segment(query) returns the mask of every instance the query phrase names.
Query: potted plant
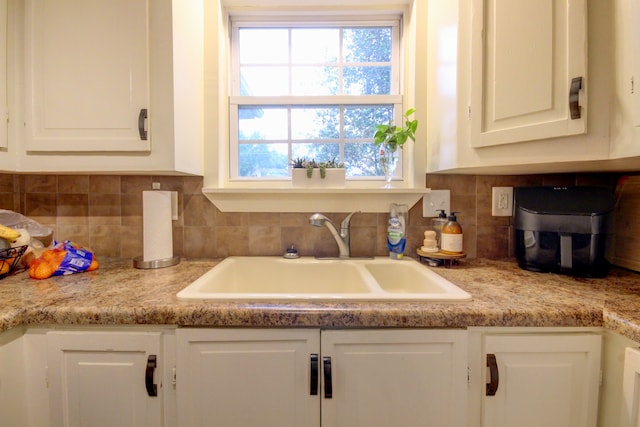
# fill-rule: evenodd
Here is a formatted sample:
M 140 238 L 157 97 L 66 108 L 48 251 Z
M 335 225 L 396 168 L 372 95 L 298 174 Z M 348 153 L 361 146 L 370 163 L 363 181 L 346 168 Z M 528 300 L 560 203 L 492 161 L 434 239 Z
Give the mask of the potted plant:
M 297 158 L 292 160 L 291 164 L 292 170 L 292 182 L 294 187 L 343 187 L 345 180 L 345 173 L 344 164 L 333 159 L 326 162 L 316 162 L 315 159 L 309 160 L 305 158 Z
M 405 124 L 401 127 L 394 125 L 392 121 L 387 124 L 382 124 L 376 125 L 376 132 L 374 136 L 374 143 L 380 146 L 380 164 L 385 176 L 385 187 L 390 188 L 393 175 L 396 168 L 399 156 L 398 147 L 402 149 L 404 144 L 410 139 L 415 141 L 415 135 L 418 125 L 418 119 L 409 120 L 409 116 L 415 112 L 415 108 L 410 108 L 404 114 Z

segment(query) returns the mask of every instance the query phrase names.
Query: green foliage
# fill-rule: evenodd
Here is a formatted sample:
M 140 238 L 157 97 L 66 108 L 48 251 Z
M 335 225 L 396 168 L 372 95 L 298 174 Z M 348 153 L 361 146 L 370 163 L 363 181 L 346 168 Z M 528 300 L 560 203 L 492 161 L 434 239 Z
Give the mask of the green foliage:
M 382 124 L 376 125 L 376 132 L 374 136 L 374 141 L 376 145 L 384 144 L 392 152 L 396 151 L 399 146 L 401 149 L 408 139 L 415 141 L 415 135 L 418 125 L 418 119 L 409 120 L 409 116 L 415 112 L 415 108 L 411 108 L 404 113 L 405 125 L 402 127 L 395 126 L 391 120 L 388 124 Z

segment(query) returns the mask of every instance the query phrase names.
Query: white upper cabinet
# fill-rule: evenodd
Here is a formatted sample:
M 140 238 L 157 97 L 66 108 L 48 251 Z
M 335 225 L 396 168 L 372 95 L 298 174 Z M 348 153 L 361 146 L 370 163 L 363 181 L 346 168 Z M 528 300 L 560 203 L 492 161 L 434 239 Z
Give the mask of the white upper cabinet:
M 7 153 L 0 152 L 0 169 L 22 172 L 65 172 L 166 173 L 203 174 L 203 65 L 204 21 L 202 0 L 27 0 L 9 3 L 9 50 L 15 54 L 9 56 L 10 107 L 9 140 Z
M 0 149 L 6 149 L 8 142 L 8 111 L 7 76 L 7 25 L 8 27 L 7 14 L 8 9 L 7 0 L 0 0 Z
M 640 27 L 637 22 L 640 17 L 640 3 L 636 0 L 613 0 L 614 10 L 614 32 L 613 37 L 616 42 L 616 49 L 612 50 L 613 58 L 614 79 L 615 99 L 613 119 L 611 130 L 612 143 L 611 148 L 613 158 L 617 159 L 640 156 L 640 93 Z
M 471 146 L 481 147 L 586 133 L 587 16 L 585 0 L 520 0 L 516 1 L 474 0 L 472 13 L 471 100 L 470 114 L 471 122 Z
M 614 49 L 612 13 L 614 2 L 591 1 L 583 0 L 518 0 L 508 1 L 486 0 L 428 0 L 429 25 L 426 31 L 427 51 L 426 93 L 428 123 L 424 130 L 427 140 L 427 173 L 450 172 L 505 174 L 546 173 L 609 170 L 618 166 L 611 163 L 612 114 L 612 76 L 614 72 L 611 61 Z M 574 112 L 580 114 L 580 118 L 572 119 L 571 102 L 578 107 Z M 581 77 L 581 89 L 576 81 L 572 97 L 571 82 Z
M 149 24 L 147 0 L 38 0 L 26 2 L 25 52 L 26 80 L 26 150 L 34 151 L 149 151 L 150 143 L 147 133 L 147 110 L 149 106 L 149 77 L 148 30 Z

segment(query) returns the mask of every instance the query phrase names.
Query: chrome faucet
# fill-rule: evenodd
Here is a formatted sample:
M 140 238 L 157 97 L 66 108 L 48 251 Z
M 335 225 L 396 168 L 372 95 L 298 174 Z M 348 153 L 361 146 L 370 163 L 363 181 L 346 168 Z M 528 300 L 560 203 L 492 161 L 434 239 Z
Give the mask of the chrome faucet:
M 350 221 L 353 215 L 361 212 L 359 211 L 348 214 L 341 224 L 340 231 L 338 232 L 337 228 L 333 222 L 323 214 L 315 213 L 309 218 L 309 221 L 312 226 L 320 227 L 324 225 L 328 228 L 338 245 L 339 251 L 339 258 L 350 258 Z

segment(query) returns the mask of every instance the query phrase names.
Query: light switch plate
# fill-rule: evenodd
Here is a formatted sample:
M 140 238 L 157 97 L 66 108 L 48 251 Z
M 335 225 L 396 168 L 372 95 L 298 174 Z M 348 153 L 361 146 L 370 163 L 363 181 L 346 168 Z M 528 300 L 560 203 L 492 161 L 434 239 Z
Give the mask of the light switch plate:
M 447 214 L 450 212 L 450 190 L 432 190 L 428 193 L 424 194 L 423 199 L 423 217 L 437 217 L 440 209 L 444 209 Z

